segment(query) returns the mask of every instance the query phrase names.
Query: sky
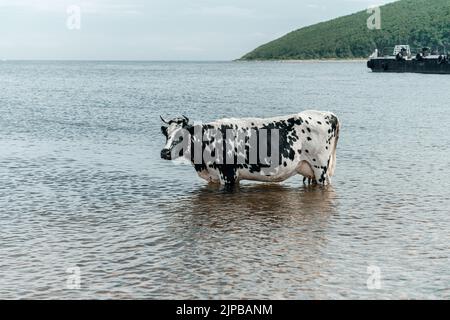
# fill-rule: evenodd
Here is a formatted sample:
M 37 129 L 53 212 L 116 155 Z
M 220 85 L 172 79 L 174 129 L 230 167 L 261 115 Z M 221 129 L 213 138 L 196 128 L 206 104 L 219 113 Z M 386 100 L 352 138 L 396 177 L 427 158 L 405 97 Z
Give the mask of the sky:
M 183 0 L 0 0 L 0 60 L 26 59 L 37 60 L 189 60 L 232 60 L 240 57 L 258 46 L 299 28 L 365 9 L 372 6 L 395 1 L 392 0 Z

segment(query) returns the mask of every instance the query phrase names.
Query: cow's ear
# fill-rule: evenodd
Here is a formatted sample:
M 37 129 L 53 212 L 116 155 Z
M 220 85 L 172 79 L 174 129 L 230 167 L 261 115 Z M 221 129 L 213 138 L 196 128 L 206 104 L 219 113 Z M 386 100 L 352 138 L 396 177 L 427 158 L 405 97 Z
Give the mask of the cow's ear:
M 163 135 L 167 137 L 167 130 L 168 128 L 164 126 L 161 126 L 161 131 Z

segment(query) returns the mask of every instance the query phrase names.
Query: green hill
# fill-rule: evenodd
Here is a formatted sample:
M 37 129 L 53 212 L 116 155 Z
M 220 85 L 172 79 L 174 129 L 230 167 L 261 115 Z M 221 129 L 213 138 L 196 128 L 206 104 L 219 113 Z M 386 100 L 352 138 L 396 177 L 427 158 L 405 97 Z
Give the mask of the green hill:
M 450 44 L 450 0 L 401 0 L 381 7 L 381 30 L 369 30 L 367 23 L 370 14 L 364 11 L 307 27 L 294 31 L 278 39 L 263 45 L 241 58 L 243 60 L 275 60 L 298 59 L 332 59 L 367 58 L 375 48 L 381 49 L 388 47 L 392 47 L 397 44 L 410 44 L 413 49 L 425 46 L 432 47 L 441 47 Z

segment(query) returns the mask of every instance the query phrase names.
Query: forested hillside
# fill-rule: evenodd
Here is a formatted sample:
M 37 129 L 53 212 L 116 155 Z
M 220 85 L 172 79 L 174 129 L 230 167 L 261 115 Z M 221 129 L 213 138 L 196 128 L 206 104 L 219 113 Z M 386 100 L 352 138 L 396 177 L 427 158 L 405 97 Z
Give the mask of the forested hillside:
M 409 44 L 414 48 L 425 46 L 434 47 L 450 45 L 450 0 L 402 0 L 381 7 L 381 30 L 369 30 L 366 23 L 370 15 L 364 11 L 307 27 L 294 31 L 278 39 L 263 45 L 242 57 L 242 60 L 276 60 L 295 59 L 366 58 L 376 48 L 392 47 L 396 44 Z

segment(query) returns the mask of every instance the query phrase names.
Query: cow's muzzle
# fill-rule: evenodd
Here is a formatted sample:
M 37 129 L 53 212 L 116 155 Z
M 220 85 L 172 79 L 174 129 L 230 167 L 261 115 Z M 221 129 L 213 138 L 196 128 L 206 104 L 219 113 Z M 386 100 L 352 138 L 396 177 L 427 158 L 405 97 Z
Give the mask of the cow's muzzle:
M 171 158 L 171 150 L 169 149 L 163 149 L 161 152 L 161 158 L 165 160 L 171 160 L 172 156 Z

